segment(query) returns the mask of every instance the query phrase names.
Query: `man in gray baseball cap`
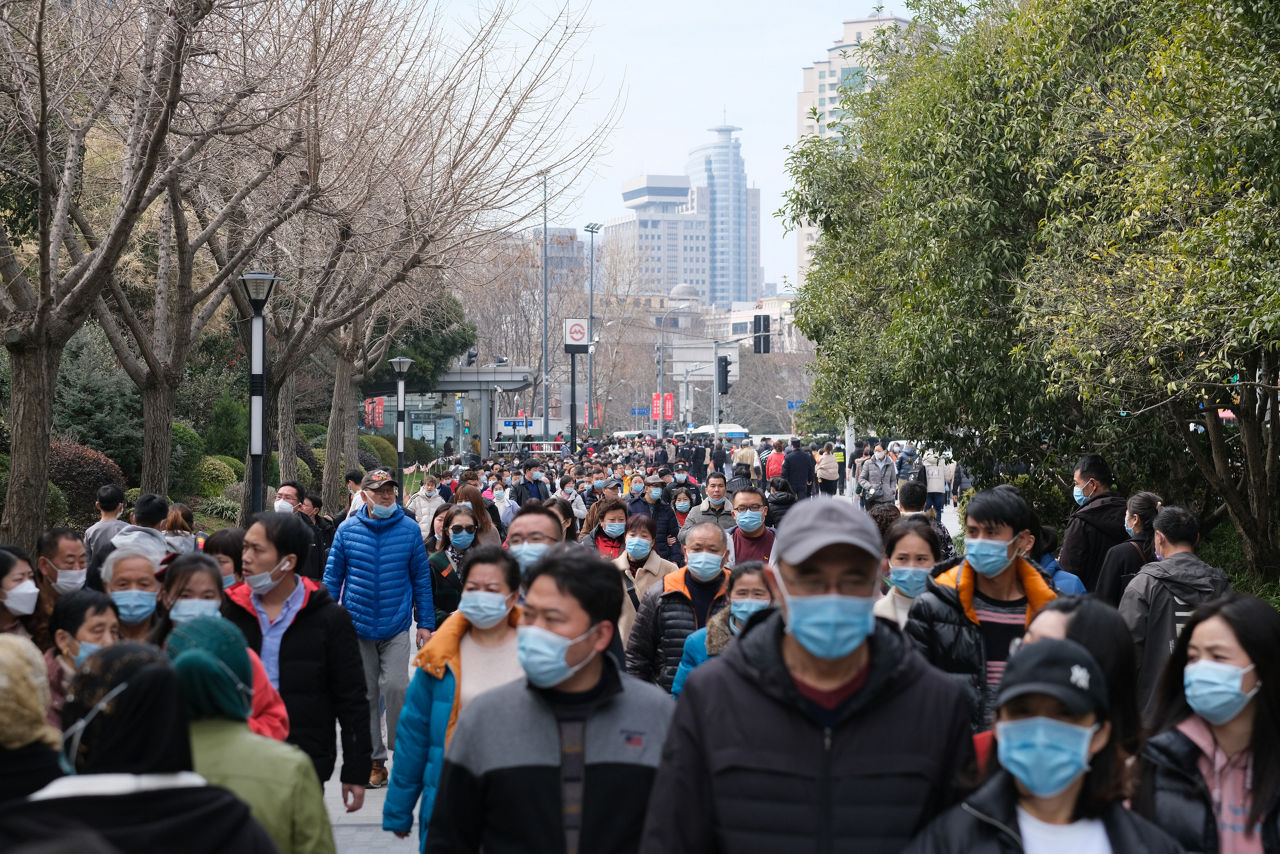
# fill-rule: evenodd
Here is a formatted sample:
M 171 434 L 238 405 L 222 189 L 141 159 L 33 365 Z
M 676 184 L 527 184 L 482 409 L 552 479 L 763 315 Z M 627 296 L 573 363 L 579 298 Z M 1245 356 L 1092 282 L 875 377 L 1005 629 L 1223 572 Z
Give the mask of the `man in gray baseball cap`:
M 967 702 L 960 685 L 928 665 L 892 621 L 877 620 L 871 611 L 880 591 L 883 561 L 881 540 L 875 522 L 850 502 L 829 496 L 796 502 L 779 527 L 766 582 L 778 607 L 757 613 L 722 653 L 693 672 L 685 684 L 659 765 L 640 852 L 819 850 L 900 851 L 929 820 L 958 800 L 974 763 Z

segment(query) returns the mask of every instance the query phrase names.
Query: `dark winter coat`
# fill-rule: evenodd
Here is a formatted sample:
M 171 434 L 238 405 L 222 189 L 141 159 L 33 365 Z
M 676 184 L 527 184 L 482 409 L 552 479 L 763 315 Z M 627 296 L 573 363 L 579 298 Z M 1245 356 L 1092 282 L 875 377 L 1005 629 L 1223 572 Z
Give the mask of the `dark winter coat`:
M 1133 810 L 1156 823 L 1180 843 L 1189 854 L 1218 854 L 1219 837 L 1211 794 L 1197 764 L 1202 752 L 1188 736 L 1176 729 L 1171 729 L 1152 737 L 1146 742 L 1140 755 L 1138 782 L 1132 801 Z M 1266 813 L 1262 826 L 1262 842 L 1265 854 L 1280 854 L 1280 798 L 1276 798 Z
M 341 726 L 343 765 L 339 778 L 343 784 L 367 784 L 371 768 L 371 736 L 363 666 L 352 621 L 346 610 L 333 601 L 327 590 L 318 583 L 300 576 L 298 582 L 304 586 L 304 603 L 282 638 L 279 655 L 279 692 L 290 717 L 288 741 L 303 750 L 311 758 L 321 782 L 329 780 L 336 762 L 335 723 Z M 241 583 L 228 589 L 221 613 L 241 630 L 250 648 L 261 654 L 262 632 L 248 585 Z
M 1020 854 L 1024 851 L 1018 828 L 1016 786 L 1010 773 L 1001 770 L 961 804 L 944 813 L 913 841 L 904 854 Z M 1105 828 L 1112 850 L 1116 854 L 1180 854 L 1183 850 L 1166 833 L 1147 820 L 1129 811 L 1119 802 L 1108 807 L 1099 817 Z
M 550 489 L 545 480 L 537 481 L 524 480 L 512 488 L 510 498 L 519 507 L 523 506 L 528 500 L 537 500 L 541 502 L 550 497 Z
M 443 549 L 430 556 L 428 562 L 432 576 L 432 595 L 436 627 L 442 626 L 444 622 L 458 607 L 462 592 L 462 584 L 458 567 L 454 567 L 447 549 Z
M 676 709 L 650 801 L 641 849 L 646 854 L 804 852 L 900 852 L 916 832 L 957 800 L 974 762 L 964 694 L 911 649 L 895 626 L 880 619 L 871 638 L 868 681 L 838 710 L 834 725 L 826 726 L 814 713 L 815 706 L 801 696 L 782 658 L 783 619 L 777 612 L 753 616 L 735 642 L 690 675 Z
M 1118 606 L 1124 592 L 1128 585 L 1144 565 L 1155 561 L 1153 537 L 1139 534 L 1109 549 L 1105 555 L 1094 592 L 1096 596 L 1114 607 Z
M 628 515 L 647 515 L 654 519 L 657 530 L 657 538 L 654 546 L 660 557 L 680 565 L 684 565 L 684 556 L 678 538 L 681 527 L 672 508 L 667 504 L 661 501 L 651 504 L 644 498 L 642 494 L 627 503 Z M 674 544 L 668 544 L 668 537 L 676 537 L 678 541 Z
M 1156 696 L 1160 677 L 1174 645 L 1195 606 L 1216 599 L 1230 590 L 1230 583 L 1224 571 L 1209 565 L 1189 551 L 1168 556 L 1159 562 L 1146 564 L 1129 584 L 1120 601 L 1119 611 L 1133 636 L 1138 665 L 1138 703 L 1144 719 L 1149 719 L 1156 710 Z
M 793 448 L 787 452 L 784 458 L 781 475 L 791 486 L 798 499 L 807 497 L 811 495 L 816 484 L 815 462 L 811 453 L 805 450 Z
M 664 576 L 661 583 L 651 586 L 642 599 L 628 639 L 625 656 L 627 672 L 639 679 L 657 684 L 669 693 L 680 664 L 686 638 L 705 624 L 697 621 L 689 591 L 687 570 L 683 568 Z M 729 573 L 726 569 L 722 574 L 724 580 L 711 605 L 708 618 L 727 605 L 726 587 Z
M 768 497 L 769 515 L 768 520 L 772 527 L 777 528 L 781 523 L 786 514 L 797 501 L 796 495 L 786 492 L 775 492 Z
M 973 601 L 976 589 L 975 572 L 965 561 L 929 580 L 926 589 L 913 602 L 905 629 L 908 636 L 927 661 L 963 686 L 969 705 L 971 725 L 975 733 L 987 729 L 986 687 L 986 653 Z M 1028 601 L 1027 622 L 1056 595 L 1042 574 L 1030 562 L 1020 559 L 1011 571 L 1018 571 Z
M 1064 569 L 1080 578 L 1088 591 L 1095 591 L 1099 575 L 1106 553 L 1114 546 L 1129 539 L 1123 523 L 1126 512 L 1126 498 L 1115 493 L 1108 492 L 1091 499 L 1074 511 L 1067 523 L 1058 560 Z

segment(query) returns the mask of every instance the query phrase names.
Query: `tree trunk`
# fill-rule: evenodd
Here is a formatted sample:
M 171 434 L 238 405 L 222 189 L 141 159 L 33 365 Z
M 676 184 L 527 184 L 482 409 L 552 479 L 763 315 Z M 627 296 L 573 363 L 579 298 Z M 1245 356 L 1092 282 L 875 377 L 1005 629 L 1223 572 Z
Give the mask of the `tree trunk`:
M 344 451 L 350 416 L 349 408 L 351 400 L 350 381 L 352 364 L 339 352 L 335 366 L 335 375 L 326 443 L 322 498 L 325 508 L 331 515 L 339 513 L 341 508 L 345 509 L 346 495 L 344 476 L 347 463 L 344 459 Z
M 295 411 L 295 375 L 291 372 L 282 382 L 279 389 L 277 406 L 278 418 L 279 469 L 280 483 L 298 480 L 297 456 L 295 452 L 296 434 Z M 306 488 L 311 488 L 311 484 L 306 484 Z
M 359 436 L 357 412 L 362 403 L 354 386 L 351 382 L 348 373 L 347 390 L 347 410 L 345 414 L 343 440 L 343 450 L 345 457 L 345 467 L 350 470 L 363 469 L 359 462 Z
M 141 389 L 143 420 L 143 438 L 144 448 L 140 487 L 140 493 L 169 494 L 169 479 L 172 448 L 172 425 L 176 409 L 176 398 L 173 386 L 163 378 L 158 378 L 148 372 L 148 381 Z
M 38 332 L 39 340 L 8 345 L 11 375 L 10 429 L 12 434 L 9 478 L 4 512 L 0 524 L 0 539 L 34 553 L 37 539 L 48 523 L 61 523 L 65 520 L 45 520 L 50 447 L 56 379 L 64 342 L 56 344 Z

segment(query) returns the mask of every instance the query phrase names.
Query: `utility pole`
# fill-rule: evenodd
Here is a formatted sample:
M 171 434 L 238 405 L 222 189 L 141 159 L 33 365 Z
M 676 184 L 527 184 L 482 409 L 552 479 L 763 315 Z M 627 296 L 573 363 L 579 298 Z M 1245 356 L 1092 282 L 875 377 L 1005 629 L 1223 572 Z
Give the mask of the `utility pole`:
M 549 292 L 548 265 L 548 239 L 549 241 L 547 210 L 548 197 L 547 174 L 544 170 L 542 174 L 544 193 L 542 247 L 542 303 L 543 313 L 542 336 L 542 370 L 543 404 L 542 435 L 544 442 L 550 438 L 549 431 Z
M 594 244 L 595 236 L 602 227 L 600 223 L 590 222 L 583 229 L 590 234 L 589 273 L 589 291 L 588 340 L 593 345 L 588 352 L 588 402 L 586 424 L 589 436 L 592 428 L 598 426 L 596 422 L 594 390 L 594 344 L 595 340 L 594 329 Z

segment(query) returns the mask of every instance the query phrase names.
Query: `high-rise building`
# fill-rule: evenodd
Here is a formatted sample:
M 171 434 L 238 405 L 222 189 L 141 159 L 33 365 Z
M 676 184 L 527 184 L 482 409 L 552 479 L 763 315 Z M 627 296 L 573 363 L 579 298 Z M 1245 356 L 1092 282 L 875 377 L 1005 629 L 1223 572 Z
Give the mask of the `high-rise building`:
M 824 137 L 831 133 L 831 123 L 841 119 L 840 103 L 842 90 L 861 90 L 866 84 L 866 61 L 861 46 L 874 39 L 878 31 L 885 28 L 906 29 L 911 21 L 893 16 L 854 19 L 844 21 L 842 36 L 826 49 L 826 57 L 803 69 L 803 90 L 797 94 L 797 137 L 801 138 L 812 135 Z M 817 229 L 811 226 L 803 226 L 797 230 L 797 287 L 803 284 L 817 237 Z
M 704 295 L 709 287 L 708 263 L 710 251 L 708 214 L 692 201 L 689 178 L 677 175 L 643 175 L 623 183 L 623 202 L 632 211 L 624 217 L 606 221 L 602 236 L 602 244 L 630 248 L 634 253 L 640 293 L 668 294 L 680 283 L 692 284 Z M 707 194 L 704 190 L 693 192 L 694 197 Z
M 706 210 L 709 220 L 709 261 L 707 297 L 710 303 L 725 309 L 735 302 L 751 302 L 760 298 L 764 274 L 760 262 L 760 194 L 758 188 L 748 187 L 744 161 L 741 154 L 741 142 L 733 134 L 741 128 L 722 125 L 708 129 L 717 136 L 714 141 L 697 147 L 690 153 L 687 169 L 692 190 L 706 189 Z M 695 194 L 693 201 L 697 210 L 702 199 Z

